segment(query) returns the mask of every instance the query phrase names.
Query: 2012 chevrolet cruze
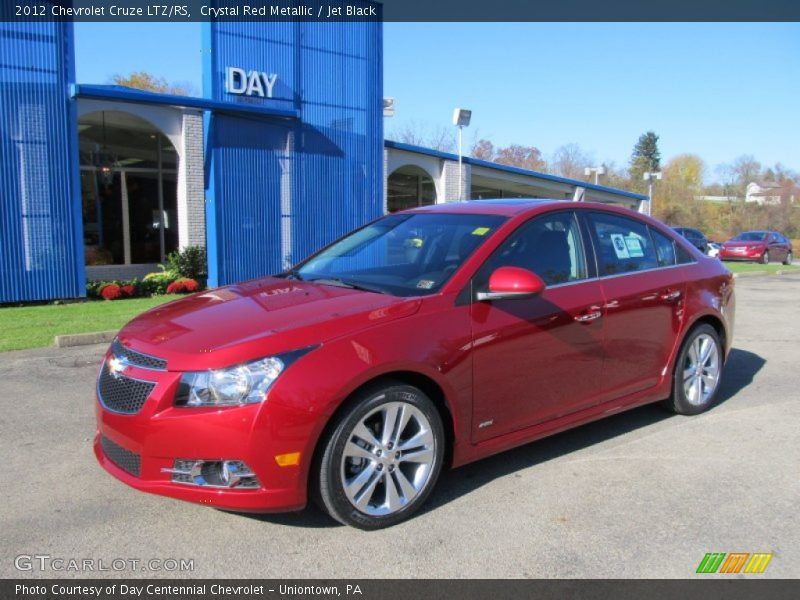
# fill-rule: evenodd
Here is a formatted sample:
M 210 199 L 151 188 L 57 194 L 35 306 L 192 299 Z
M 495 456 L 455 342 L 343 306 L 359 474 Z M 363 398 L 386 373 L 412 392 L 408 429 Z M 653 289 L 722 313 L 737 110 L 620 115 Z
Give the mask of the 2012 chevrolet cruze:
M 109 473 L 137 489 L 236 511 L 266 512 L 301 509 L 311 494 L 335 520 L 364 529 L 386 527 L 409 517 L 426 501 L 444 465 L 457 466 L 620 411 L 660 400 L 678 414 L 697 414 L 713 404 L 731 342 L 734 316 L 733 277 L 719 261 L 707 258 L 661 223 L 631 211 L 598 204 L 556 201 L 498 200 L 437 205 L 386 216 L 346 236 L 285 273 L 209 290 L 150 310 L 124 326 L 107 353 L 98 376 L 96 458 Z

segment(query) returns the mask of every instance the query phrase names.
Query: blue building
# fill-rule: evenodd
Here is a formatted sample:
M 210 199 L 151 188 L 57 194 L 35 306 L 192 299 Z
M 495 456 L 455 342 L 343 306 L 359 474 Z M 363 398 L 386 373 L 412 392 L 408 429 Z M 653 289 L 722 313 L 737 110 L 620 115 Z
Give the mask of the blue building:
M 74 76 L 73 28 L 70 23 L 0 23 L 0 303 L 85 296 L 86 279 L 131 278 L 155 270 L 170 251 L 193 244 L 208 247 L 210 286 L 277 272 L 348 231 L 386 212 L 420 204 L 494 195 L 584 198 L 636 206 L 644 197 L 612 189 L 468 159 L 462 169 L 455 169 L 456 156 L 383 140 L 382 25 L 378 22 L 318 23 L 261 21 L 204 23 L 203 97 L 171 96 L 112 86 L 78 84 Z

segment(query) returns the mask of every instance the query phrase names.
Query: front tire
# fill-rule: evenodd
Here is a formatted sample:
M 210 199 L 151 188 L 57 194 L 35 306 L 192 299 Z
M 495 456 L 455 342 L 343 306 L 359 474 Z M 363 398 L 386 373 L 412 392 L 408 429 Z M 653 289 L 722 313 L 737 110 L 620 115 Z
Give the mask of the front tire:
M 433 403 L 420 389 L 397 382 L 366 390 L 357 396 L 324 439 L 317 469 L 317 499 L 323 509 L 336 521 L 365 530 L 374 530 L 394 525 L 411 517 L 423 504 L 432 490 L 441 471 L 445 449 L 445 437 L 440 415 Z
M 719 336 L 714 328 L 707 324 L 701 324 L 688 334 L 680 350 L 674 371 L 672 395 L 665 403 L 666 407 L 677 414 L 694 415 L 703 412 L 712 406 L 716 397 L 721 379 L 723 364 L 723 355 Z
M 769 252 L 767 251 L 766 250 L 762 256 L 761 261 L 762 264 L 769 264 L 770 260 Z

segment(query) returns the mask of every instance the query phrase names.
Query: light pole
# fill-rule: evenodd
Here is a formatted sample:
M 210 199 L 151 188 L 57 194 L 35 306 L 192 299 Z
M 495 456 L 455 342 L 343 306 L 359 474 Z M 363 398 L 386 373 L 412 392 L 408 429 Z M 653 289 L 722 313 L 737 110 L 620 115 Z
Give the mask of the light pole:
M 459 188 L 458 195 L 458 199 L 462 201 L 463 189 L 463 150 L 462 146 L 463 128 L 469 126 L 471 118 L 471 110 L 459 108 L 455 108 L 453 115 L 453 124 L 458 127 L 458 163 L 459 167 L 458 172 Z
M 662 180 L 662 172 L 652 172 L 648 171 L 643 173 L 643 179 L 648 182 L 648 201 L 647 210 L 643 212 L 649 216 L 653 215 L 652 214 L 652 204 L 653 194 L 654 180 Z
M 598 167 L 589 167 L 585 168 L 585 176 L 589 176 L 594 172 L 594 184 L 597 185 L 599 180 L 599 176 L 606 173 L 605 167 L 602 166 Z

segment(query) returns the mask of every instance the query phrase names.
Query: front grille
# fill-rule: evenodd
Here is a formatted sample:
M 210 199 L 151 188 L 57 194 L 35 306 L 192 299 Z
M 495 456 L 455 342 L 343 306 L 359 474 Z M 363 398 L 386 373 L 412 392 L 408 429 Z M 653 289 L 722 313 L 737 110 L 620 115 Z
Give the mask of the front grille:
M 135 414 L 140 410 L 154 388 L 156 383 L 129 378 L 123 375 L 112 375 L 107 363 L 104 362 L 98 382 L 98 395 L 101 402 L 106 408 L 114 412 L 125 414 Z
M 167 363 L 166 360 L 140 353 L 133 350 L 122 345 L 116 338 L 111 347 L 111 351 L 113 355 L 133 366 L 147 369 L 158 370 L 166 370 Z
M 107 458 L 117 466 L 132 475 L 140 477 L 140 457 L 139 455 L 116 444 L 106 437 L 101 435 L 101 445 L 103 452 Z

